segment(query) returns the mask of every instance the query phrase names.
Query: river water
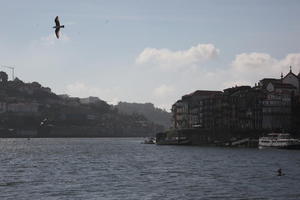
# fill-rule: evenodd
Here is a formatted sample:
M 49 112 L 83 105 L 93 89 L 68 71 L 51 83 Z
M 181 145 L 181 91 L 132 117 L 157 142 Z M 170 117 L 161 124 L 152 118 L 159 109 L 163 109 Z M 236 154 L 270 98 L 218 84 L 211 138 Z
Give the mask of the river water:
M 0 139 L 0 199 L 114 199 L 118 200 L 125 199 L 131 200 L 156 199 L 234 199 L 300 199 L 300 151 L 268 149 L 263 150 L 243 148 L 229 148 L 186 146 L 165 146 L 141 144 L 142 139 L 132 138 L 76 138 L 63 139 L 59 138 L 45 139 L 34 138 L 29 140 L 25 139 Z M 277 168 L 281 168 L 285 176 L 277 176 Z

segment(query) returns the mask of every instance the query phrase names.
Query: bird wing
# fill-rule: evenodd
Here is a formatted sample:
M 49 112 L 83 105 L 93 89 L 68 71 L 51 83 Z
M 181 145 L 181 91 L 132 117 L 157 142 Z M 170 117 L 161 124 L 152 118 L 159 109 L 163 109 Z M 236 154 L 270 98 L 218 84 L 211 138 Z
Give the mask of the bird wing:
M 56 16 L 55 21 L 56 26 L 60 26 L 59 18 L 60 17 Z
M 59 38 L 59 34 L 60 28 L 56 28 L 55 31 L 55 33 L 58 40 Z

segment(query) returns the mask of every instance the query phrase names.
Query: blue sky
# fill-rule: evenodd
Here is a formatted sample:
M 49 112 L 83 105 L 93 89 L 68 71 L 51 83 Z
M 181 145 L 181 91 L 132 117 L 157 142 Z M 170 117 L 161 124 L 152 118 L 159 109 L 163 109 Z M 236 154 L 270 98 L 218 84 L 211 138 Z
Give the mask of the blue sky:
M 152 1 L 138 0 L 117 1 L 83 0 L 39 1 L 35 0 L 19 1 L 14 0 L 8 1 L 0 1 L 0 21 L 1 25 L 0 38 L 0 65 L 9 65 L 15 67 L 16 76 L 26 82 L 38 81 L 42 84 L 51 88 L 56 93 L 82 97 L 95 96 L 114 104 L 119 101 L 138 102 L 151 102 L 158 106 L 168 110 L 175 101 L 185 94 L 201 89 L 221 90 L 231 86 L 248 84 L 252 85 L 264 77 L 279 77 L 282 71 L 285 75 L 289 70 L 289 66 L 293 65 L 293 71 L 298 75 L 300 68 L 300 1 L 290 1 L 262 0 L 252 1 L 238 0 L 208 1 L 176 0 Z M 57 40 L 51 27 L 54 26 L 54 19 L 57 15 L 66 27 L 62 31 L 61 39 Z M 10 73 L 6 68 L 1 69 Z

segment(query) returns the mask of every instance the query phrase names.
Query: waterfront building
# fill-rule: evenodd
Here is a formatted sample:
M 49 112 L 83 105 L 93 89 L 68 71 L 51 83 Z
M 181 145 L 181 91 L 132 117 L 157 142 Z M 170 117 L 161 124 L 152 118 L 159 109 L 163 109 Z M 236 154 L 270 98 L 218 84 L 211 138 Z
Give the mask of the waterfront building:
M 172 105 L 172 110 L 171 108 L 172 114 L 172 123 L 174 128 L 177 129 L 182 129 L 186 128 L 188 123 L 188 119 L 187 114 L 188 114 L 187 110 L 187 102 L 183 102 L 182 100 L 178 100 L 175 104 Z
M 262 105 L 262 115 L 263 113 L 262 120 L 262 127 L 263 129 L 276 130 L 278 131 L 283 130 L 290 130 L 291 128 L 291 94 L 288 92 L 284 91 L 280 93 L 272 92 L 267 93 Z
M 226 132 L 257 131 L 285 131 L 298 130 L 300 127 L 298 118 L 300 114 L 300 95 L 299 91 L 300 81 L 300 75 L 295 75 L 290 67 L 289 73 L 285 76 L 281 75 L 281 79 L 269 78 L 265 78 L 253 87 L 249 86 L 243 86 L 228 88 L 223 91 L 216 91 L 198 90 L 190 94 L 185 95 L 172 106 L 173 122 L 174 129 L 193 129 L 198 128 L 212 132 Z
M 270 78 L 266 78 L 259 81 L 258 85 L 269 92 L 273 92 L 280 93 L 284 91 L 285 92 L 289 92 L 294 95 L 300 95 L 300 74 L 299 72 L 298 76 L 292 72 L 292 68 L 290 66 L 290 70 L 289 73 L 284 76 L 281 73 L 281 77 L 280 79 Z
M 241 86 L 239 87 L 229 88 L 224 90 L 223 100 L 224 110 L 223 120 L 224 120 L 223 126 L 231 130 L 238 129 L 261 129 L 261 104 L 264 94 L 260 89 L 256 87 L 252 88 L 249 86 Z
M 182 95 L 182 99 L 177 101 L 172 107 L 173 120 L 173 124 L 175 129 L 195 128 L 199 128 L 203 127 L 203 112 L 202 107 L 203 103 L 202 99 L 208 99 L 208 98 L 217 94 L 222 94 L 222 92 L 220 91 L 198 90 L 194 92 L 183 96 Z
M 298 106 L 300 102 L 299 99 L 300 74 L 296 75 L 292 72 L 292 67 L 290 67 L 289 73 L 284 76 L 281 74 L 281 79 L 263 79 L 259 82 L 259 86 L 266 91 L 266 96 L 263 102 L 263 116 L 262 127 L 263 129 L 278 130 L 297 130 L 296 126 L 293 124 L 298 122 L 296 119 L 299 114 L 297 111 Z
M 300 74 L 299 72 L 298 76 L 292 72 L 292 67 L 290 67 L 290 71 L 289 72 L 286 76 L 282 78 L 282 83 L 287 84 L 293 85 L 296 88 L 295 95 L 300 95 Z

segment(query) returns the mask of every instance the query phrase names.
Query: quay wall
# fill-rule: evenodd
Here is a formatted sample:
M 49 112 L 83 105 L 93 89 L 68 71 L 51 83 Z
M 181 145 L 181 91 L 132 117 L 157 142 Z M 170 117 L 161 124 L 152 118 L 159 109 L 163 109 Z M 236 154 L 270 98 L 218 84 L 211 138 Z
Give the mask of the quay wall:
M 156 134 L 156 138 L 157 144 L 176 144 L 181 145 L 179 144 L 188 145 L 218 145 L 223 146 L 226 144 L 230 144 L 231 142 L 246 138 L 257 140 L 261 136 L 269 132 L 266 130 L 235 130 L 221 129 L 217 130 L 197 129 L 182 129 L 176 130 L 175 129 L 162 132 Z

